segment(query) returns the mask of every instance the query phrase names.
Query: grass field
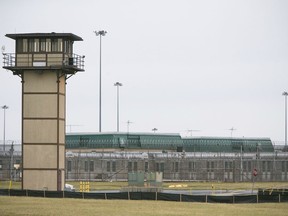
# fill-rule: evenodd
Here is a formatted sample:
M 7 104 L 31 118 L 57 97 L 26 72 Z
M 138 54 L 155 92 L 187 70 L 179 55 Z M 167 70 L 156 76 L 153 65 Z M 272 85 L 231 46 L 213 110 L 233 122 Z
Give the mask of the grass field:
M 250 182 L 237 183 L 217 182 L 163 182 L 163 189 L 175 189 L 175 190 L 179 189 L 184 190 L 182 189 L 193 190 L 208 190 L 212 189 L 221 190 L 247 190 L 252 189 L 252 183 Z M 123 187 L 127 187 L 129 182 L 90 182 L 90 190 L 96 191 L 99 190 L 119 190 Z M 275 187 L 279 188 L 284 187 L 288 188 L 288 182 L 255 182 L 254 189 L 256 190 L 259 188 L 275 188 Z M 10 186 L 10 181 L 0 181 L 0 189 L 8 189 Z M 21 189 L 21 182 L 12 182 L 11 185 L 11 189 Z M 79 182 L 66 182 L 75 186 L 76 190 L 79 190 L 80 184 Z
M 36 215 L 39 216 L 45 215 L 78 216 L 83 215 L 88 216 L 92 215 L 103 216 L 110 216 L 114 215 L 121 216 L 165 216 L 187 216 L 209 215 L 234 216 L 240 215 L 251 216 L 274 216 L 287 215 L 288 209 L 288 204 L 284 203 L 246 204 L 221 204 L 174 202 L 160 201 L 134 201 L 130 200 L 126 201 L 120 200 L 94 200 L 72 199 L 40 198 L 22 197 L 0 197 L 0 216 Z

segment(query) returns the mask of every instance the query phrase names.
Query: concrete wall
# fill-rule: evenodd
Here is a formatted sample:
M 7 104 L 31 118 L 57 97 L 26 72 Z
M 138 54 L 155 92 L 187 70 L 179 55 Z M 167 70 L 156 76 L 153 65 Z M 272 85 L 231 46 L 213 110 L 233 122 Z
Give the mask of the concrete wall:
M 48 190 L 63 190 L 64 186 L 65 150 L 65 76 L 60 76 L 60 71 L 51 70 L 35 70 L 31 71 L 25 71 L 22 76 L 23 84 L 23 118 L 22 116 L 23 130 L 22 140 L 23 148 L 23 189 L 41 190 L 44 188 Z M 38 57 L 41 58 L 40 54 Z

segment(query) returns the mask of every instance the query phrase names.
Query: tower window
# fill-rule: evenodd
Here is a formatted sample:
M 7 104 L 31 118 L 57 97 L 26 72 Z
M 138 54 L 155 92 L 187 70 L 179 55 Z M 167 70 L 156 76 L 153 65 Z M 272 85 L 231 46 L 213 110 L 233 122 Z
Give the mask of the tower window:
M 39 52 L 39 39 L 34 39 L 34 52 Z
M 46 40 L 44 39 L 40 39 L 40 52 L 45 52 L 46 50 Z
M 46 39 L 46 52 L 51 52 L 51 39 Z
M 62 52 L 62 50 L 63 44 L 62 39 L 52 39 L 51 44 L 52 48 L 52 52 Z
M 28 42 L 28 51 L 30 52 L 34 52 L 34 39 L 29 39 Z
M 52 47 L 51 45 L 52 49 L 51 48 L 52 52 L 57 52 L 58 50 L 58 40 L 57 39 L 52 39 L 51 42 Z

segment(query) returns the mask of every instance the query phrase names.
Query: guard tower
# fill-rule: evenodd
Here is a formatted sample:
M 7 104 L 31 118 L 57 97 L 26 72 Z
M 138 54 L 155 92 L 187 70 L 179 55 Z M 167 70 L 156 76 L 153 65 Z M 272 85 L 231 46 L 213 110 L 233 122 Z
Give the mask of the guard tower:
M 82 41 L 82 37 L 69 33 L 53 33 L 6 34 L 6 37 L 16 40 L 16 53 L 3 53 L 4 57 L 4 68 L 12 71 L 14 75 L 18 75 L 22 81 L 22 181 L 22 189 L 60 191 L 64 189 L 65 179 L 65 118 L 66 90 L 65 85 L 68 78 L 76 73 L 84 70 L 84 56 L 73 54 L 73 45 L 74 41 Z

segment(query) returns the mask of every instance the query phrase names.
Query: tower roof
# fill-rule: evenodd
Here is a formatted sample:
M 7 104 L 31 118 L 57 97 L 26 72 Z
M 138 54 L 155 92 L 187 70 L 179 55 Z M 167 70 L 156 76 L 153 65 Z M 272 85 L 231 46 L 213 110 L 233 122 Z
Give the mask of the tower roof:
M 6 37 L 10 38 L 15 40 L 21 38 L 69 38 L 70 40 L 77 41 L 82 41 L 84 40 L 80 37 L 74 34 L 70 33 L 58 33 L 52 32 L 50 33 L 26 33 L 10 34 L 6 34 Z

